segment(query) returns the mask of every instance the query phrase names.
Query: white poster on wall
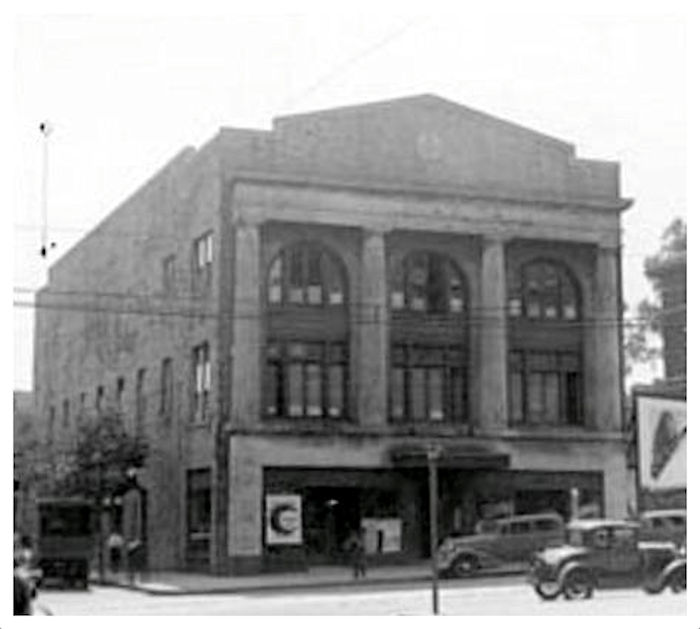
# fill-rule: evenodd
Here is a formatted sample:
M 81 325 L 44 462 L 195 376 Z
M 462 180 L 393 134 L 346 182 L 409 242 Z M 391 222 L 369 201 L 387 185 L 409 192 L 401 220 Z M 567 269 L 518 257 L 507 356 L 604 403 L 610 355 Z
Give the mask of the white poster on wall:
M 395 553 L 401 551 L 401 538 L 402 520 L 395 518 L 362 518 L 361 525 L 364 530 L 364 541 L 367 554 L 378 554 Z
M 265 499 L 266 511 L 266 545 L 298 545 L 302 543 L 302 503 L 300 495 L 292 494 L 284 495 L 267 495 Z
M 637 430 L 639 481 L 642 489 L 652 490 L 685 488 L 687 483 L 686 472 L 686 401 L 682 400 L 648 396 L 637 396 Z

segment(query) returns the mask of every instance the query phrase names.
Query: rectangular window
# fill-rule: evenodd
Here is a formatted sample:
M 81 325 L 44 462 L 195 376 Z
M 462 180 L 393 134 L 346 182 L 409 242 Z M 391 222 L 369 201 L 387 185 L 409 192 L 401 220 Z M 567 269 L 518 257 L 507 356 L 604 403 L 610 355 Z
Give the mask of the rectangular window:
M 411 416 L 413 420 L 421 420 L 426 419 L 427 415 L 426 408 L 426 373 L 424 369 L 419 367 L 415 367 L 410 369 L 410 388 Z
M 208 289 L 211 285 L 212 279 L 213 257 L 213 232 L 209 231 L 195 240 L 193 244 L 193 269 L 194 289 L 200 291 Z
M 322 414 L 322 398 L 321 365 L 317 363 L 310 363 L 305 365 L 306 397 L 306 415 L 309 417 L 320 417 Z
M 443 376 L 441 368 L 433 368 L 428 371 L 429 383 L 429 419 L 433 421 L 440 421 L 444 419 L 445 415 L 443 405 Z
M 167 294 L 171 294 L 175 293 L 176 286 L 175 267 L 175 255 L 170 255 L 163 259 L 162 268 L 162 281 L 163 291 Z
M 451 393 L 451 408 L 452 418 L 459 422 L 464 421 L 466 416 L 464 398 L 465 393 L 464 386 L 464 369 L 451 367 L 449 371 L 450 376 L 450 380 L 449 384 Z
M 345 405 L 345 382 L 346 378 L 345 371 L 345 366 L 341 364 L 331 364 L 328 370 L 328 417 L 335 418 L 341 417 L 344 413 Z
M 141 368 L 137 371 L 136 380 L 136 430 L 137 434 L 143 434 L 146 414 L 146 368 Z
M 52 404 L 49 409 L 49 416 L 48 425 L 47 440 L 50 444 L 54 441 L 55 431 L 56 409 Z
M 80 395 L 80 416 L 81 420 L 85 418 L 87 409 L 86 406 L 87 399 L 87 395 L 85 392 L 81 392 Z
M 95 407 L 98 415 L 102 412 L 103 408 L 104 394 L 104 387 L 101 385 L 96 388 L 96 396 Z
M 559 422 L 560 414 L 560 397 L 559 382 L 560 378 L 558 373 L 548 372 L 543 375 L 544 381 L 544 419 L 546 423 L 555 424 Z
M 543 390 L 544 386 L 542 373 L 538 372 L 532 372 L 527 374 L 527 388 L 528 420 L 532 423 L 541 423 L 543 416 L 544 405 L 543 400 L 544 395 Z
M 172 359 L 166 358 L 162 360 L 161 369 L 161 380 L 160 411 L 166 420 L 171 418 L 173 407 L 173 396 L 174 392 L 173 387 L 173 382 Z
M 288 366 L 288 375 L 289 389 L 288 394 L 289 400 L 288 413 L 290 417 L 299 417 L 303 415 L 304 411 L 303 371 L 303 363 L 293 363 Z
M 66 429 L 70 426 L 70 407 L 68 399 L 63 399 L 63 428 Z
M 509 386 L 510 418 L 512 423 L 517 424 L 521 423 L 523 419 L 523 376 L 522 372 L 512 371 L 509 375 Z
M 123 412 L 123 395 L 125 387 L 125 381 L 123 377 L 118 377 L 116 383 L 116 389 L 115 400 L 116 408 L 117 412 Z
M 288 285 L 289 289 L 289 302 L 293 304 L 300 304 L 304 303 L 304 296 L 303 292 L 304 286 L 304 265 L 303 250 L 300 248 L 296 248 L 289 253 L 289 281 Z
M 207 420 L 209 397 L 211 389 L 211 368 L 209 348 L 208 343 L 204 343 L 195 347 L 193 351 L 194 383 L 193 412 L 193 421 L 196 423 L 202 423 Z
M 391 390 L 392 418 L 398 420 L 405 418 L 405 402 L 404 400 L 405 390 L 404 373 L 404 366 L 392 368 L 391 375 Z

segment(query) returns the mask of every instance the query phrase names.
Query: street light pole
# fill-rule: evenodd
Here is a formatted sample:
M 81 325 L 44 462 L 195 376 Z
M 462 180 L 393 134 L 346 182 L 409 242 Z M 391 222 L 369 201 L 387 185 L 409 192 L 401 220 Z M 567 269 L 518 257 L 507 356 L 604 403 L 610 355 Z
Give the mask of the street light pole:
M 441 453 L 441 448 L 436 445 L 429 445 L 427 452 L 427 457 L 429 477 L 429 502 L 430 534 L 431 559 L 432 571 L 432 607 L 434 615 L 439 615 L 439 594 L 438 590 L 439 584 L 437 558 L 438 536 L 438 486 L 437 463 Z

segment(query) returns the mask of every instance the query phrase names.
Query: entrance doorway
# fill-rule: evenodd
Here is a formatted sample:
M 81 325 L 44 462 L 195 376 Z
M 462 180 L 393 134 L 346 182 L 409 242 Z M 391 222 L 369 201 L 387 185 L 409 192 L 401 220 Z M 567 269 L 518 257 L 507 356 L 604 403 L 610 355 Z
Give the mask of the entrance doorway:
M 308 562 L 313 564 L 330 563 L 340 563 L 344 561 L 343 545 L 353 530 L 358 530 L 360 525 L 360 490 L 356 488 L 322 487 L 311 487 L 304 490 L 303 509 L 304 538 Z

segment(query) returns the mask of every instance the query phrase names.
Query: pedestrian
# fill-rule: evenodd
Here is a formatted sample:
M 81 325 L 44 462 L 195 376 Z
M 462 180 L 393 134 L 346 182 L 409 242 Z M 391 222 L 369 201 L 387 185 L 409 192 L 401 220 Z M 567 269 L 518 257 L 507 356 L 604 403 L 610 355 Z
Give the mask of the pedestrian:
M 363 527 L 358 531 L 353 531 L 350 536 L 348 542 L 348 548 L 353 568 L 353 578 L 357 579 L 361 577 L 366 577 L 367 560 L 365 543 L 364 539 L 365 529 Z
M 17 560 L 14 561 L 14 594 L 13 615 L 31 615 L 32 611 L 31 598 L 32 600 L 31 588 L 28 582 L 21 574 L 21 566 L 19 566 Z
M 120 571 L 122 560 L 122 555 L 124 543 L 124 540 L 122 536 L 118 531 L 114 530 L 110 535 L 107 542 L 109 552 L 110 566 L 112 573 L 116 574 Z

